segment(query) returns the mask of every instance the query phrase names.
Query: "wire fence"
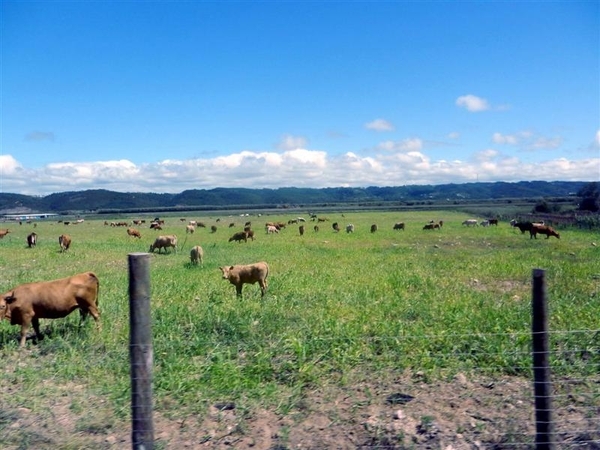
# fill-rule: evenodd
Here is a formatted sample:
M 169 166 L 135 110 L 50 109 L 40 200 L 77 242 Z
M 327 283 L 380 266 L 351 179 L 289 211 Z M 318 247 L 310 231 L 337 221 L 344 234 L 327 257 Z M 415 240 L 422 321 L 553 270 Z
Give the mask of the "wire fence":
M 137 450 L 153 448 L 155 443 L 154 429 L 163 438 L 158 440 L 167 447 L 220 448 L 250 448 L 270 450 L 283 450 L 295 448 L 349 448 L 372 449 L 439 448 L 446 450 L 479 449 L 600 449 L 600 330 L 549 331 L 546 307 L 544 272 L 536 269 L 533 273 L 532 332 L 453 335 L 374 337 L 370 341 L 389 344 L 408 339 L 432 341 L 439 339 L 471 342 L 500 336 L 515 344 L 514 350 L 501 349 L 497 352 L 480 352 L 475 348 L 465 350 L 459 345 L 452 354 L 429 352 L 436 360 L 453 359 L 465 364 L 464 374 L 456 371 L 450 380 L 428 382 L 426 375 L 418 371 L 406 374 L 384 387 L 375 379 L 365 386 L 368 390 L 383 388 L 366 396 L 362 385 L 342 388 L 336 394 L 314 395 L 311 400 L 314 405 L 321 404 L 317 414 L 310 414 L 308 406 L 300 418 L 286 419 L 264 413 L 263 422 L 256 420 L 263 433 L 254 434 L 244 426 L 234 401 L 212 405 L 205 423 L 188 424 L 169 434 L 161 433 L 161 425 L 155 426 L 152 392 L 152 341 L 149 299 L 149 254 L 130 254 L 130 345 L 132 400 L 132 447 Z M 498 365 L 481 365 L 480 361 L 492 361 L 496 358 L 521 362 L 510 369 L 519 376 L 499 375 Z M 588 337 L 588 345 L 569 348 L 564 344 L 573 335 Z M 563 370 L 565 364 L 579 364 L 578 371 Z M 564 373 L 580 373 L 577 377 L 562 375 Z

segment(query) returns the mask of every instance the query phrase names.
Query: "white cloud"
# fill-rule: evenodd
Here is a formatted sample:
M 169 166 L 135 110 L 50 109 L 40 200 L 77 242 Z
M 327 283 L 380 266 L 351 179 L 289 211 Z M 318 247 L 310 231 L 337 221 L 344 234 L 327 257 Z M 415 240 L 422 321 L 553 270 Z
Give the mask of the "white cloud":
M 600 130 L 598 130 L 595 135 L 595 140 L 594 138 L 593 144 L 596 148 L 600 148 Z
M 460 133 L 458 132 L 450 132 L 447 137 L 450 139 L 459 139 L 460 137 Z
M 175 160 L 171 159 L 149 164 L 137 165 L 127 160 L 78 163 L 70 162 L 49 164 L 39 169 L 26 169 L 11 155 L 0 155 L 0 191 L 34 195 L 45 195 L 56 192 L 102 188 L 122 192 L 139 192 L 176 193 L 189 189 L 211 189 L 216 187 L 275 188 L 288 186 L 322 188 L 327 187 L 352 186 L 460 183 L 478 181 L 564 180 L 569 181 L 597 179 L 600 169 L 600 157 L 571 161 L 564 158 L 543 161 L 525 162 L 512 155 L 505 155 L 492 148 L 476 152 L 466 160 L 435 159 L 424 153 L 420 139 L 414 138 L 401 141 L 386 141 L 366 157 L 356 152 L 347 152 L 338 156 L 330 156 L 324 151 L 297 149 L 281 152 L 259 152 L 245 151 L 225 156 L 205 159 Z
M 376 119 L 371 122 L 365 124 L 365 128 L 376 131 L 380 132 L 387 131 L 392 131 L 394 130 L 394 126 L 388 121 L 384 119 Z
M 485 111 L 491 109 L 486 99 L 470 94 L 457 97 L 456 104 L 457 106 L 466 108 L 469 112 L 478 112 Z
M 493 134 L 492 139 L 494 143 L 501 144 L 517 145 L 519 141 L 519 137 L 516 135 L 504 135 L 500 133 L 497 132 Z
M 22 167 L 17 160 L 11 155 L 0 155 L 0 175 L 10 175 L 14 173 L 18 169 Z
M 277 148 L 283 150 L 293 150 L 299 148 L 305 148 L 308 142 L 306 138 L 300 136 L 284 135 L 281 139 L 277 145 Z
M 422 150 L 423 146 L 423 141 L 418 138 L 409 138 L 401 141 L 387 141 L 381 142 L 378 146 L 379 149 L 387 151 L 406 152 L 414 151 L 418 151 Z

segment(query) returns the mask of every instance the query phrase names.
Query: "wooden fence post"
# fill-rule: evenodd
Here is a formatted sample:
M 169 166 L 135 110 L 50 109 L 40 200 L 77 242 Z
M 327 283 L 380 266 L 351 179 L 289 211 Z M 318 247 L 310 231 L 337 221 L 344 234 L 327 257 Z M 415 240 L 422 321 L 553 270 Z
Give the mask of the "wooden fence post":
M 535 407 L 536 427 L 536 450 L 554 450 L 554 434 L 553 430 L 551 397 L 552 391 L 549 361 L 549 345 L 547 304 L 545 280 L 545 271 L 541 269 L 533 269 L 532 303 L 532 341 Z
M 152 377 L 153 355 L 150 306 L 149 253 L 131 253 L 129 257 L 129 295 L 130 317 L 130 358 L 132 398 L 132 449 L 137 450 L 151 450 L 153 446 L 153 424 Z

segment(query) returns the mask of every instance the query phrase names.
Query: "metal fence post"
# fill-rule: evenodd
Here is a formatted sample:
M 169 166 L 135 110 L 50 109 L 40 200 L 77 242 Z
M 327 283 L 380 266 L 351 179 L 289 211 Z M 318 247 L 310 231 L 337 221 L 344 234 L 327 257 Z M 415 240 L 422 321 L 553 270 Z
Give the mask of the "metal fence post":
M 153 424 L 152 377 L 153 355 L 151 326 L 150 299 L 149 253 L 133 253 L 128 255 L 129 265 L 129 295 L 130 317 L 130 358 L 132 398 L 132 449 L 137 450 L 151 450 L 153 446 Z
M 554 450 L 554 434 L 553 430 L 551 397 L 552 391 L 549 361 L 549 350 L 548 317 L 545 278 L 545 271 L 541 269 L 533 269 L 532 303 L 532 343 L 535 405 L 536 429 L 536 450 Z

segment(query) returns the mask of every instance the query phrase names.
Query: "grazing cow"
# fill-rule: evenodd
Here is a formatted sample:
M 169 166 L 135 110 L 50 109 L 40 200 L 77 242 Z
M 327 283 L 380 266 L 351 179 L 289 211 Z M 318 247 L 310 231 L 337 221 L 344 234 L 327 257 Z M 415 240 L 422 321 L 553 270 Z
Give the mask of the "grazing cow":
M 229 225 L 229 228 L 235 227 L 235 223 L 233 222 L 232 221 Z
M 32 324 L 37 338 L 41 340 L 43 336 L 40 331 L 39 319 L 53 319 L 65 317 L 76 309 L 80 310 L 81 324 L 90 313 L 99 327 L 98 295 L 99 291 L 99 280 L 93 272 L 86 272 L 69 277 L 50 281 L 23 284 L 8 291 L 0 296 L 0 321 L 4 318 L 9 319 L 12 325 L 21 325 L 21 333 L 20 346 L 24 347 L 28 329 Z
M 137 229 L 133 228 L 128 228 L 127 230 L 127 234 L 130 236 L 135 237 L 139 239 L 141 239 L 141 234 Z
M 71 240 L 72 241 L 70 236 L 65 234 L 63 234 L 58 237 L 61 252 L 66 252 L 69 248 L 71 244 Z
M 149 252 L 153 253 L 155 249 L 159 249 L 159 255 L 161 251 L 164 247 L 166 254 L 168 248 L 171 247 L 173 248 L 175 253 L 177 253 L 177 235 L 161 235 L 156 238 L 153 244 L 150 245 Z
M 425 225 L 424 224 L 423 230 L 429 230 L 440 229 L 440 227 L 439 223 L 429 223 Z
M 375 233 L 378 229 L 378 226 L 376 224 L 372 224 L 370 230 L 371 233 Z
M 0 239 L 4 237 L 9 233 L 10 233 L 10 230 L 8 229 L 4 229 L 0 230 Z
M 247 232 L 243 231 L 235 233 L 229 238 L 228 242 L 237 241 L 239 244 L 242 240 L 245 242 L 247 242 L 247 238 L 248 238 Z
M 537 234 L 542 234 L 546 235 L 546 239 L 549 239 L 550 235 L 560 239 L 560 234 L 553 229 L 552 227 L 543 225 L 536 224 L 532 224 L 532 225 L 529 231 L 530 233 L 530 239 L 533 238 L 537 239 Z
M 518 228 L 521 232 L 523 235 L 526 231 L 530 231 L 534 223 L 530 222 L 519 222 L 515 221 L 514 224 L 511 220 L 511 225 L 514 227 Z
M 206 228 L 206 224 L 203 222 L 198 221 L 197 223 L 197 227 L 204 228 Z
M 352 224 L 348 224 L 346 227 L 346 232 L 349 233 L 353 233 L 354 231 L 354 225 Z
M 489 224 L 489 225 L 493 225 L 498 226 L 498 219 L 490 219 L 488 220 Z
M 483 227 L 488 227 L 490 224 L 489 220 L 484 220 L 482 221 L 481 221 L 479 225 Z
M 299 233 L 301 237 L 303 235 L 305 231 L 305 227 L 304 225 L 300 225 L 299 228 Z
M 162 228 L 158 222 L 151 222 L 150 225 L 150 229 L 152 229 L 161 230 Z
M 314 225 L 314 226 L 313 228 L 315 232 L 318 232 L 319 231 L 319 227 L 318 225 Z
M 187 225 L 186 228 L 186 233 L 193 234 L 195 230 L 195 227 L 192 225 Z
M 252 239 L 250 240 L 254 241 L 254 236 L 255 234 L 253 230 L 248 227 L 247 226 L 244 230 L 244 231 L 247 235 L 247 238 Z
M 37 235 L 34 231 L 27 236 L 27 243 L 29 248 L 34 247 L 36 246 L 37 240 Z
M 217 227 L 214 225 L 212 225 L 211 228 L 211 233 L 215 233 L 217 231 Z
M 279 233 L 279 231 L 277 227 L 273 225 L 268 225 L 267 228 L 267 234 L 275 234 Z
M 198 263 L 203 264 L 203 250 L 201 246 L 197 245 L 190 250 L 190 259 L 192 264 L 197 265 Z
M 332 227 L 335 232 L 339 232 L 340 230 L 339 224 L 336 222 L 335 221 L 332 225 Z
M 190 220 L 188 223 L 188 225 L 195 227 L 197 226 L 197 221 L 193 220 Z
M 220 267 L 222 274 L 222 278 L 227 280 L 236 287 L 236 292 L 238 297 L 242 297 L 242 292 L 243 284 L 254 284 L 258 282 L 261 290 L 261 297 L 264 297 L 267 289 L 267 277 L 269 273 L 269 265 L 265 262 L 259 262 L 248 265 L 233 265 L 229 267 Z
M 462 225 L 469 227 L 472 226 L 477 226 L 479 225 L 477 219 L 468 219 L 464 221 L 463 220 Z
M 399 223 L 395 223 L 393 227 L 393 230 L 405 230 L 405 223 L 403 222 L 397 222 Z

